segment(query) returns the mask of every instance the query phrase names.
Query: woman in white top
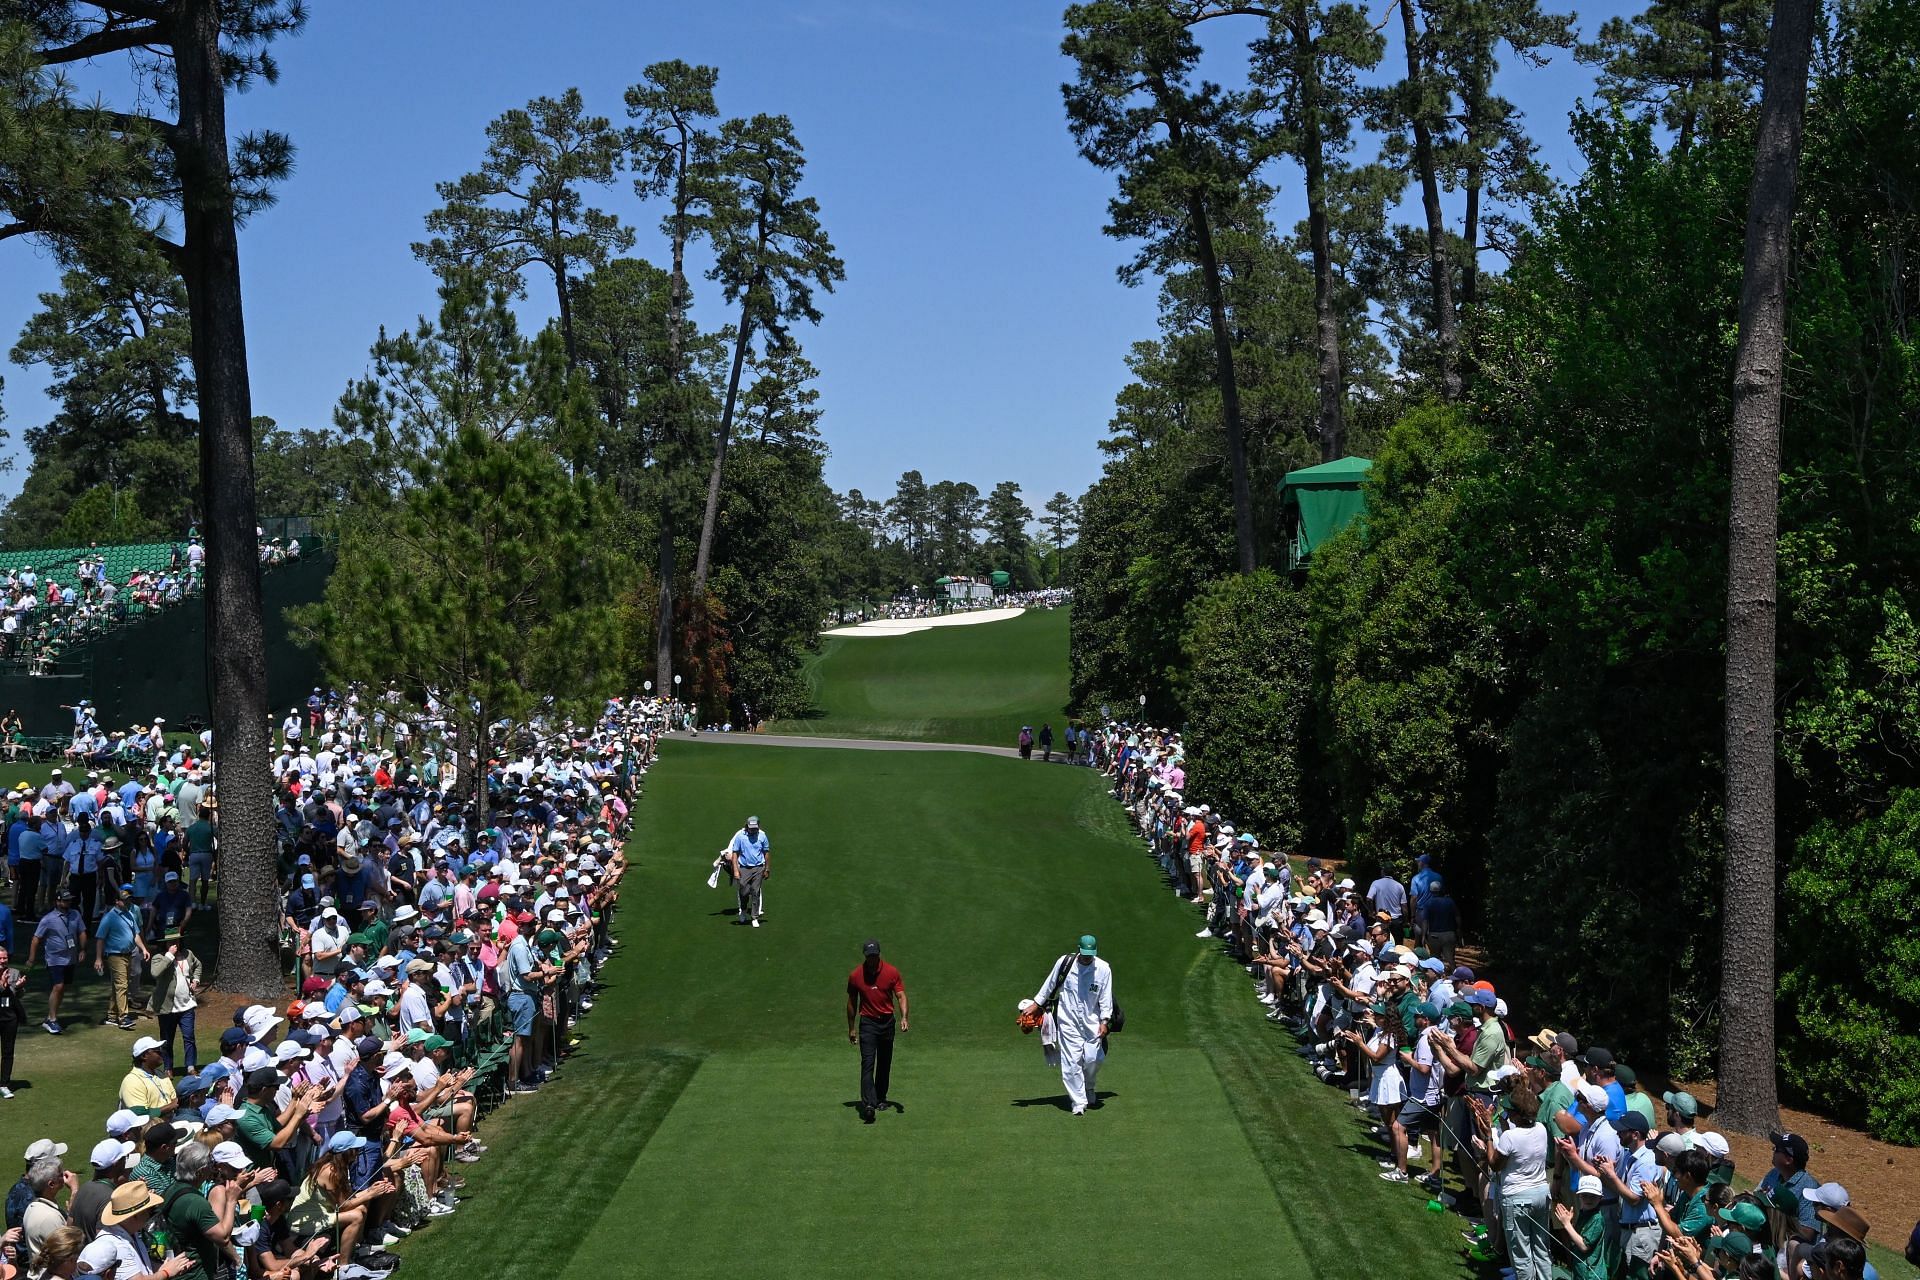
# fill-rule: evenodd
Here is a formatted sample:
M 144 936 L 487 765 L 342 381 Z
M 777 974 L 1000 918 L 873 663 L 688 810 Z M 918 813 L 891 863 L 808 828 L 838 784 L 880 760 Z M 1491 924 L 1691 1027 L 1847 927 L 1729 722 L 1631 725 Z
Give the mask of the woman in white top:
M 1552 1225 L 1549 1209 L 1548 1162 L 1550 1139 L 1546 1128 L 1538 1123 L 1539 1096 L 1531 1087 L 1522 1083 L 1508 1098 L 1507 1123 L 1493 1138 L 1489 1113 L 1476 1109 L 1476 1119 L 1490 1170 L 1498 1175 L 1500 1215 L 1515 1280 L 1552 1280 L 1550 1249 Z
M 1393 1159 L 1381 1162 L 1383 1179 L 1392 1182 L 1407 1182 L 1405 1134 L 1396 1121 L 1405 1097 L 1405 1082 L 1399 1061 L 1395 1019 L 1387 1005 L 1376 1003 L 1362 1017 L 1362 1029 L 1342 1033 L 1356 1044 L 1372 1067 L 1366 1100 L 1378 1111 L 1383 1124 L 1393 1137 Z

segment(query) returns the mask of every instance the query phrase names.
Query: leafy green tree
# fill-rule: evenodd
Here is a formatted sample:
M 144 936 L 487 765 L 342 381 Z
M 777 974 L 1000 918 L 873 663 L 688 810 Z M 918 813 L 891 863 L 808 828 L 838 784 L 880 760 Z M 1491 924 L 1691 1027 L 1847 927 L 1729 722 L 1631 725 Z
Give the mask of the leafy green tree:
M 1219 809 L 1253 823 L 1265 846 L 1286 851 L 1298 847 L 1303 833 L 1304 742 L 1311 711 L 1311 665 L 1306 644 L 1304 595 L 1266 569 L 1255 574 L 1222 578 L 1194 600 L 1181 641 L 1187 663 L 1182 683 L 1189 795 L 1204 796 Z
M 637 122 L 626 133 L 637 194 L 643 199 L 666 198 L 670 204 L 661 224 L 670 248 L 666 379 L 672 393 L 663 420 L 664 438 L 654 451 L 659 473 L 656 477 L 656 641 L 654 669 L 661 688 L 667 688 L 673 671 L 673 617 L 678 554 L 675 534 L 681 497 L 681 459 L 696 455 L 695 388 L 689 374 L 693 362 L 689 352 L 691 292 L 685 270 L 686 249 L 701 229 L 696 217 L 704 208 L 707 186 L 694 180 L 695 165 L 709 163 L 715 138 L 707 123 L 718 116 L 714 95 L 718 70 L 674 60 L 652 64 L 625 94 L 628 116 Z
M 796 342 L 774 347 L 752 361 L 753 379 L 741 395 L 738 413 L 744 432 L 763 443 L 813 449 L 819 447 L 820 393 L 812 384 L 820 372 L 800 351 Z
M 977 567 L 978 535 L 985 517 L 985 503 L 977 488 L 970 483 L 942 480 L 928 487 L 928 497 L 931 514 L 931 539 L 937 564 L 946 575 L 966 573 Z
M 1082 155 L 1099 168 L 1116 173 L 1120 190 L 1109 204 L 1108 235 L 1142 242 L 1136 257 L 1120 271 L 1128 284 L 1175 263 L 1196 263 L 1200 268 L 1213 347 L 1214 373 L 1225 436 L 1237 563 L 1243 573 L 1256 565 L 1255 526 L 1235 353 L 1214 226 L 1221 213 L 1256 197 L 1258 161 L 1250 121 L 1255 97 L 1196 80 L 1200 50 L 1180 11 L 1165 0 L 1096 0 L 1068 8 L 1062 52 L 1076 63 L 1076 80 L 1063 88 L 1070 129 Z
M 237 242 L 238 221 L 272 201 L 272 186 L 289 172 L 293 146 L 283 134 L 266 131 L 228 138 L 226 94 L 278 76 L 270 43 L 303 27 L 306 12 L 299 0 L 60 0 L 56 3 L 9 5 L 0 19 L 0 238 L 38 238 L 66 268 L 156 254 L 174 269 L 185 288 L 198 414 L 203 532 L 207 540 L 207 658 L 215 739 L 222 762 L 223 889 L 219 980 L 226 989 L 264 996 L 279 992 L 272 808 L 263 624 L 257 551 L 251 408 Z M 121 110 L 99 97 L 83 100 L 60 68 L 125 54 L 123 83 L 135 89 Z
M 426 216 L 430 240 L 413 244 L 414 255 L 444 274 L 457 269 L 473 269 L 488 281 L 524 296 L 526 270 L 537 265 L 552 276 L 559 326 L 569 365 L 578 359 L 573 319 L 571 280 L 632 246 L 635 235 L 613 215 L 586 204 L 585 188 L 610 185 L 623 160 L 623 139 L 606 118 L 587 115 L 579 89 L 570 88 L 558 98 L 540 97 L 495 119 L 487 127 L 487 148 L 479 170 L 435 186 L 443 205 Z
M 372 447 L 368 440 L 349 437 L 336 431 L 311 429 L 281 430 L 270 418 L 256 418 L 256 439 L 258 507 L 265 516 L 338 516 L 354 501 L 358 482 L 377 468 Z
M 708 192 L 704 226 L 714 246 L 715 260 L 708 276 L 721 284 L 725 301 L 737 307 L 732 364 L 715 441 L 706 503 L 693 573 L 695 599 L 703 593 L 708 576 L 725 466 L 748 349 L 758 339 L 773 359 L 782 358 L 794 321 L 817 323 L 821 316 L 813 301 L 815 288 L 829 292 L 844 276 L 844 267 L 820 223 L 818 202 L 798 193 L 804 173 L 804 155 L 788 119 L 764 114 L 723 123 L 712 162 L 698 176 Z
M 1005 568 L 1021 586 L 1032 586 L 1031 571 L 1029 565 L 1033 542 L 1026 529 L 1033 519 L 1033 513 L 1022 499 L 1019 483 L 1009 480 L 997 483 L 986 499 L 983 514 L 989 568 Z
M 1723 137 L 1746 114 L 1762 81 L 1767 56 L 1769 7 L 1765 0 L 1656 0 L 1638 15 L 1605 20 L 1593 41 L 1580 46 L 1580 57 L 1598 67 L 1597 88 L 1606 99 L 1673 132 L 1675 149 L 1684 154 L 1703 131 Z
M 335 410 L 335 422 L 343 431 L 369 439 L 380 465 L 366 480 L 394 494 L 413 481 L 410 461 L 443 446 L 467 429 L 501 440 L 531 434 L 559 455 L 577 462 L 585 457 L 596 426 L 592 394 L 584 379 L 571 376 L 559 341 L 548 331 L 529 338 L 521 334 L 504 286 L 467 267 L 452 266 L 439 284 L 440 309 L 435 320 L 421 317 L 412 330 L 391 334 L 383 327 L 370 352 L 370 372 L 352 381 Z
M 449 424 L 446 434 L 413 464 L 413 482 L 391 504 L 362 506 L 343 528 L 337 563 L 322 601 L 298 614 L 336 680 L 397 683 L 417 703 L 436 696 L 452 723 L 460 752 L 460 780 L 479 812 L 486 812 L 487 726 L 503 719 L 524 719 L 550 702 L 560 711 L 591 715 L 608 693 L 618 692 L 623 665 L 614 590 L 622 567 L 608 535 L 610 519 L 603 493 L 589 477 L 573 476 L 532 436 L 499 437 L 474 424 Z
M 1313 264 L 1319 409 L 1317 434 L 1322 461 L 1336 459 L 1347 453 L 1345 414 L 1346 381 L 1341 358 L 1341 317 L 1334 266 L 1330 204 L 1340 156 L 1350 147 L 1350 127 L 1360 102 L 1356 74 L 1377 65 L 1385 46 L 1363 11 L 1350 4 L 1321 5 L 1315 0 L 1292 0 L 1267 11 L 1267 34 L 1253 46 L 1253 80 L 1274 95 L 1278 111 L 1277 146 L 1293 157 L 1301 166 L 1308 209 L 1308 243 Z
M 921 473 L 917 469 L 904 472 L 897 482 L 894 496 L 885 503 L 887 521 L 898 532 L 908 557 L 916 572 L 923 571 L 928 567 L 927 544 L 933 517 L 928 488 Z
M 1057 586 L 1060 579 L 1067 545 L 1077 533 L 1079 516 L 1076 502 L 1063 491 L 1057 491 L 1045 505 L 1042 521 L 1054 549 L 1054 580 Z

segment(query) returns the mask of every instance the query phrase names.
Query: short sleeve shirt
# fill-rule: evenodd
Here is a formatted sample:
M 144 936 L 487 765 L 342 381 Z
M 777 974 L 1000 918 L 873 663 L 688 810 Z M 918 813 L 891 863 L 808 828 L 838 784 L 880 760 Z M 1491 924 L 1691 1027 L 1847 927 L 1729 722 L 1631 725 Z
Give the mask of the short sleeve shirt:
M 867 976 L 864 964 L 855 967 L 850 973 L 847 986 L 848 994 L 856 999 L 860 1016 L 874 1018 L 889 1018 L 893 1015 L 895 996 L 904 994 L 903 981 L 897 968 L 882 960 L 870 981 Z

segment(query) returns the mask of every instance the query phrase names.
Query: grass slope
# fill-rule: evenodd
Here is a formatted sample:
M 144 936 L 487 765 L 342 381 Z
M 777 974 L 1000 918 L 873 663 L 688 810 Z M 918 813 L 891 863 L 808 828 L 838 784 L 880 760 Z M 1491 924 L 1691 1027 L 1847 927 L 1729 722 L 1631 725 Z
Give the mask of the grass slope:
M 775 732 L 1014 746 L 1020 725 L 1052 722 L 1059 743 L 1067 697 L 1068 610 L 1033 610 L 1006 621 L 931 629 L 902 636 L 826 638 L 807 672 L 816 710 L 810 717 L 777 723 Z
M 402 1247 L 414 1275 L 456 1275 L 482 1257 L 495 1276 L 704 1275 L 1160 1275 L 1202 1264 L 1212 1273 L 1296 1277 L 1376 1273 L 1467 1276 L 1450 1220 L 1424 1212 L 1422 1196 L 1379 1182 L 1353 1111 L 1307 1073 L 1265 1022 L 1238 968 L 1200 940 L 1093 774 L 968 754 L 729 748 L 674 741 L 648 781 L 616 957 L 577 1058 L 552 1087 L 488 1122 L 494 1155 L 472 1169 L 474 1201 Z M 1081 930 L 1098 933 L 1129 1020 L 1099 1081 L 1108 1105 L 1083 1120 L 1065 1114 L 1058 1076 L 1012 1025 L 1013 1006 Z M 899 1040 L 893 1093 L 908 1109 L 863 1127 L 853 1111 L 859 1057 L 844 1037 L 844 978 L 871 933 L 907 976 L 914 1029 Z M 707 862 L 748 811 L 760 813 L 775 843 L 766 929 L 733 927 L 730 893 L 705 888 Z M 1221 1216 L 1233 1224 L 1231 1247 L 1213 1247 Z

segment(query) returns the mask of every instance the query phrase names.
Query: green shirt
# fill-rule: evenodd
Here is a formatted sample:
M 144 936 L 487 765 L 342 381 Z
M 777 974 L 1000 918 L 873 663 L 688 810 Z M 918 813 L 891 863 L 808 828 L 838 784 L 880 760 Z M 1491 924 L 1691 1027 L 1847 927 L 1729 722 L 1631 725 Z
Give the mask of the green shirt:
M 1690 1195 L 1680 1188 L 1677 1179 L 1669 1178 L 1665 1190 L 1669 1215 L 1684 1234 L 1704 1243 L 1712 1220 L 1711 1211 L 1706 1201 L 1704 1191 Z
M 1651 1096 L 1638 1090 L 1626 1093 L 1626 1101 L 1628 1109 L 1642 1115 L 1648 1122 L 1650 1132 L 1657 1132 L 1661 1129 L 1660 1119 L 1655 1116 Z
M 146 1184 L 154 1192 L 164 1198 L 176 1184 L 169 1167 L 162 1164 L 149 1155 L 143 1155 L 133 1171 L 134 1178 Z
M 1597 1207 L 1591 1213 L 1583 1213 L 1576 1208 L 1574 1227 L 1588 1248 L 1585 1255 L 1577 1258 L 1573 1256 L 1576 1251 L 1570 1248 L 1564 1251 L 1567 1263 L 1564 1269 L 1556 1267 L 1556 1275 L 1563 1272 L 1573 1280 L 1610 1280 L 1613 1274 L 1615 1260 L 1604 1211 Z
M 1474 1089 L 1483 1090 L 1492 1088 L 1491 1073 L 1509 1062 L 1510 1054 L 1504 1030 L 1496 1017 L 1480 1021 L 1475 1042 L 1469 1058 L 1479 1072 L 1472 1083 Z
M 211 1280 L 220 1274 L 223 1261 L 221 1245 L 210 1239 L 207 1233 L 220 1222 L 206 1197 L 194 1189 L 180 1193 L 165 1211 L 165 1220 L 172 1237 L 170 1252 L 191 1254 L 195 1259 L 195 1266 L 180 1275 L 179 1280 Z
M 241 1115 L 234 1120 L 237 1142 L 255 1166 L 272 1164 L 272 1144 L 279 1127 L 271 1116 L 257 1103 L 248 1100 L 241 1109 Z
M 211 853 L 214 846 L 215 828 L 211 822 L 202 816 L 186 828 L 184 835 L 189 850 L 196 853 Z

